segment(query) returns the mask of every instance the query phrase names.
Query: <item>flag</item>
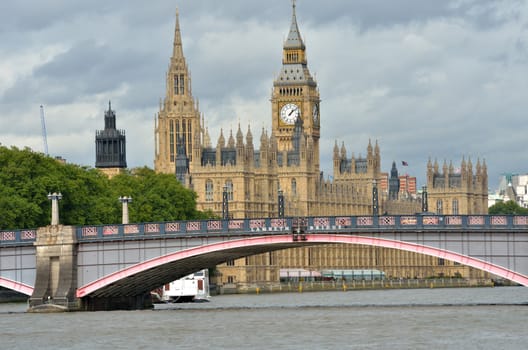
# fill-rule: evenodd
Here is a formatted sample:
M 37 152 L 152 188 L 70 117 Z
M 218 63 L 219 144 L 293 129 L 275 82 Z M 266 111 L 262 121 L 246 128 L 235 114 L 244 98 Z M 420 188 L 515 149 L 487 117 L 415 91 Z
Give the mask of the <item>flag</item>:
M 400 162 L 402 163 L 402 166 L 408 166 L 408 163 L 405 161 Z

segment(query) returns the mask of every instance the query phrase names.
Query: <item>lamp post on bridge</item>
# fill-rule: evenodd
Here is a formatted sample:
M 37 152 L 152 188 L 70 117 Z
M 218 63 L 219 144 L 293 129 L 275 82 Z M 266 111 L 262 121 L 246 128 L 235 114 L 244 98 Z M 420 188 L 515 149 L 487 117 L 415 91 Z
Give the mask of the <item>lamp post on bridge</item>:
M 53 192 L 55 193 L 48 193 L 48 199 L 51 200 L 52 204 L 51 223 L 51 225 L 58 225 L 59 223 L 59 212 L 58 201 L 62 199 L 62 195 L 59 191 L 59 193 Z
M 222 216 L 224 220 L 228 220 L 229 219 L 228 196 L 228 190 L 227 185 L 224 185 L 223 187 L 222 200 Z
M 121 196 L 120 198 L 119 196 L 119 200 L 122 204 L 122 224 L 127 224 L 129 223 L 128 204 L 128 203 L 132 202 L 132 197 L 125 196 Z
M 372 202 L 373 212 L 373 216 L 378 216 L 379 214 L 379 210 L 378 193 L 377 182 L 375 178 L 372 183 L 373 183 L 372 194 Z
M 428 210 L 428 205 L 427 190 L 427 186 L 422 186 L 422 212 L 427 212 Z
M 278 216 L 279 218 L 283 218 L 284 216 L 284 195 L 283 190 L 279 188 L 278 193 Z

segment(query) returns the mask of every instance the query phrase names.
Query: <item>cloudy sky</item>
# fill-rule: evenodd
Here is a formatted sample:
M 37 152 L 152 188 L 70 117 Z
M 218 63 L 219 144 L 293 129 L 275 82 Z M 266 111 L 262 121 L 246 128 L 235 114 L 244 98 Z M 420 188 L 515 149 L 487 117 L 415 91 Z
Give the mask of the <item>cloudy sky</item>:
M 7 0 L 0 2 L 0 143 L 44 151 L 39 106 L 44 104 L 49 153 L 80 165 L 95 166 L 95 131 L 104 128 L 104 112 L 110 99 L 117 114 L 117 127 L 126 130 L 128 166 L 154 166 L 154 117 L 165 92 L 165 77 L 172 49 L 176 8 L 179 8 L 184 50 L 191 71 L 193 94 L 199 101 L 214 143 L 221 127 L 227 130 L 250 124 L 255 137 L 260 136 L 260 130 L 271 128 L 271 108 L 269 102 L 273 80 L 281 66 L 282 45 L 291 22 L 291 0 L 250 1 L 246 0 L 174 0 L 142 1 Z M 490 189 L 494 190 L 502 173 L 528 173 L 528 153 L 523 146 L 527 139 L 528 95 L 528 1 L 521 0 L 297 0 L 297 20 L 307 48 L 309 69 L 318 81 L 321 97 L 321 155 L 323 170 L 330 176 L 332 149 L 335 141 L 344 142 L 349 154 L 365 155 L 369 139 L 378 140 L 381 150 L 383 171 L 389 171 L 392 161 L 407 161 L 410 166 L 398 170 L 418 177 L 418 186 L 424 185 L 427 159 L 452 161 L 457 166 L 462 158 L 485 159 L 488 166 Z

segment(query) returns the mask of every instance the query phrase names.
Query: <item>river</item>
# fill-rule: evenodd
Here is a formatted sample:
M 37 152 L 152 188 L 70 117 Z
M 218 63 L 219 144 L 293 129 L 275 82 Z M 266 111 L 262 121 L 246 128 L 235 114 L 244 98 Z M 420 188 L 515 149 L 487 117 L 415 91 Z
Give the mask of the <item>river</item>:
M 25 314 L 26 304 L 0 304 L 0 349 L 245 349 L 520 349 L 526 349 L 528 342 L 528 287 L 498 287 L 494 288 L 474 288 L 383 290 L 215 296 L 205 303 L 158 305 L 156 310 L 95 312 L 78 312 L 54 314 Z

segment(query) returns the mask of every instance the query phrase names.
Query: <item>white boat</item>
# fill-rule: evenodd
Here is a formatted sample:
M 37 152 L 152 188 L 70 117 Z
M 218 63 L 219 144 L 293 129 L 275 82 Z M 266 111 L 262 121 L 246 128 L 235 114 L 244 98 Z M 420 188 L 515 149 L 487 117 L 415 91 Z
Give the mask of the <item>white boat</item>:
M 186 276 L 182 278 L 166 284 L 152 293 L 155 302 L 173 303 L 184 302 L 195 302 L 206 301 L 210 298 L 209 289 L 208 270 L 205 269 Z

